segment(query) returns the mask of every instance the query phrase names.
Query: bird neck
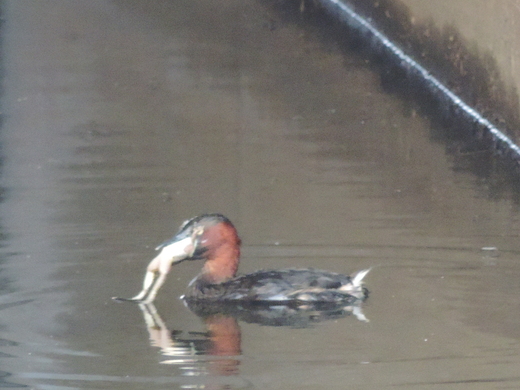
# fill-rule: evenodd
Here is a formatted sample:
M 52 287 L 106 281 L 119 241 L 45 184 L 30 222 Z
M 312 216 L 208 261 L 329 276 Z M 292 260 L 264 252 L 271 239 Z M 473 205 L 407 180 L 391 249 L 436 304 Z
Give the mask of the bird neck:
M 230 243 L 222 245 L 218 248 L 212 251 L 208 259 L 204 265 L 201 276 L 210 283 L 215 284 L 224 282 L 234 277 L 238 269 L 240 254 L 240 249 L 238 245 Z

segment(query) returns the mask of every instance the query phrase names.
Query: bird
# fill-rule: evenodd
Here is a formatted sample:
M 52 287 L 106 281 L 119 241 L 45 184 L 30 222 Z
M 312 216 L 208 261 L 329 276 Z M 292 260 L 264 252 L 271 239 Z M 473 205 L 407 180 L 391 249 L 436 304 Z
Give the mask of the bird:
M 141 303 L 152 303 L 173 266 L 184 261 L 197 260 L 205 260 L 201 272 L 189 283 L 183 299 L 190 301 L 258 303 L 269 304 L 290 304 L 329 303 L 338 304 L 364 300 L 369 292 L 364 286 L 363 279 L 371 269 L 364 269 L 351 276 L 312 268 L 300 269 L 261 270 L 251 273 L 237 276 L 240 258 L 240 249 L 241 241 L 234 225 L 227 217 L 218 213 L 200 215 L 184 222 L 175 236 L 156 247 L 159 253 L 149 264 L 146 271 L 141 292 L 131 298 L 112 298 L 117 300 L 130 301 Z

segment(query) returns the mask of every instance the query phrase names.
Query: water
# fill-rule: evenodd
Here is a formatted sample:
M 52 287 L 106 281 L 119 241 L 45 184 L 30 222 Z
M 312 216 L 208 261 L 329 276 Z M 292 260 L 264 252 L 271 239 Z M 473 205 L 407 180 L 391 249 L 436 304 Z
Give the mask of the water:
M 277 10 L 256 1 L 125 1 L 4 1 L 1 183 L 4 193 L 0 211 L 2 246 L 0 261 L 0 359 L 4 373 L 0 386 L 51 389 L 102 388 L 249 388 L 268 389 L 421 388 L 518 388 L 519 319 L 518 206 L 509 190 L 499 192 L 486 180 L 460 168 L 473 155 L 446 155 L 446 145 L 433 140 L 431 123 L 395 97 L 384 92 L 374 71 L 357 54 L 346 55 L 308 29 L 284 21 Z M 348 273 L 374 266 L 366 281 L 372 293 L 361 309 L 370 322 L 359 321 L 351 315 L 311 323 L 310 327 L 261 325 L 227 317 L 198 318 L 178 298 L 202 264 L 195 262 L 177 265 L 150 311 L 111 301 L 112 296 L 131 296 L 139 291 L 145 267 L 160 242 L 172 235 L 183 220 L 206 211 L 225 213 L 237 226 L 244 244 L 241 272 L 262 268 L 313 267 Z

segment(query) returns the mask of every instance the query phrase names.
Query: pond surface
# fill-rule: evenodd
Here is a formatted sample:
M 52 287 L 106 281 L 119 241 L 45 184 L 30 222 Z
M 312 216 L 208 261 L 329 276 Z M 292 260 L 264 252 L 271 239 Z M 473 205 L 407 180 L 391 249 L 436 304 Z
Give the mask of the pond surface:
M 3 2 L 1 172 L 0 335 L 1 387 L 47 389 L 161 389 L 165 388 L 342 389 L 511 389 L 519 387 L 520 286 L 518 194 L 498 190 L 488 179 L 463 170 L 467 155 L 449 155 L 429 122 L 406 103 L 383 91 L 380 79 L 362 56 L 346 53 L 303 24 L 288 22 L 280 11 L 260 1 L 72 0 L 7 0 Z M 131 296 L 140 290 L 144 270 L 158 244 L 175 233 L 183 220 L 205 212 L 222 212 L 236 224 L 243 242 L 241 273 L 263 268 L 315 267 L 347 274 L 373 266 L 365 282 L 372 293 L 361 309 L 368 322 L 347 313 L 289 326 L 272 326 L 223 315 L 200 319 L 178 299 L 203 264 L 194 261 L 176 266 L 152 307 L 114 303 L 111 296 Z

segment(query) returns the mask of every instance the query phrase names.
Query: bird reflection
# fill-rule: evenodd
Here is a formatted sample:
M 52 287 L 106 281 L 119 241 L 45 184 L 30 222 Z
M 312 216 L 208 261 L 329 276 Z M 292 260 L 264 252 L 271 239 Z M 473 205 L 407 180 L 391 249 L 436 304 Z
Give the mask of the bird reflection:
M 184 376 L 197 377 L 209 375 L 213 377 L 238 375 L 241 355 L 241 333 L 239 322 L 254 323 L 266 326 L 286 326 L 296 328 L 306 328 L 323 321 L 337 319 L 352 315 L 360 321 L 368 321 L 364 315 L 361 308 L 362 301 L 356 300 L 347 305 L 322 304 L 318 305 L 252 305 L 211 302 L 196 300 L 191 301 L 184 299 L 185 306 L 202 319 L 206 328 L 206 332 L 186 332 L 178 330 L 170 330 L 162 319 L 153 303 L 139 303 L 149 334 L 151 346 L 160 348 L 163 357 L 162 364 L 168 364 L 177 365 L 183 372 Z
M 234 375 L 238 374 L 239 359 L 241 352 L 241 332 L 236 318 L 217 313 L 203 317 L 207 332 L 194 332 L 170 331 L 152 303 L 145 304 L 141 302 L 139 306 L 143 314 L 150 338 L 151 346 L 159 347 L 164 358 L 160 363 L 179 365 L 186 376 L 199 376 L 209 374 L 224 376 Z
M 184 299 L 184 304 L 194 313 L 198 316 L 204 319 L 212 316 L 216 314 L 225 315 L 247 323 L 253 323 L 268 326 L 283 326 L 297 328 L 305 328 L 310 327 L 322 321 L 337 319 L 353 315 L 359 320 L 365 322 L 369 321 L 362 311 L 362 306 L 363 301 L 359 299 L 353 299 L 346 303 L 314 303 L 302 304 L 298 303 L 292 304 L 268 304 L 240 302 L 220 302 L 192 299 Z

